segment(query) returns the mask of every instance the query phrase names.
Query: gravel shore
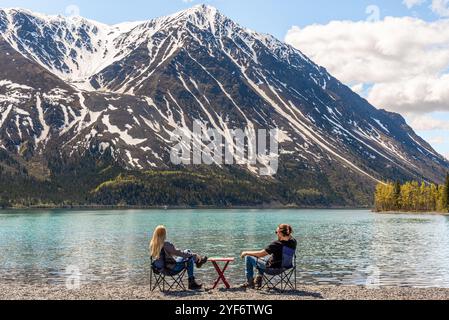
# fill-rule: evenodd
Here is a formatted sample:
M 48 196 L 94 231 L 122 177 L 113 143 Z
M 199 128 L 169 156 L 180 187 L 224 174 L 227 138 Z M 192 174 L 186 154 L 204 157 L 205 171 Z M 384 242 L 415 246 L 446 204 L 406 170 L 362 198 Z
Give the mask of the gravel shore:
M 64 286 L 24 285 L 12 283 L 0 283 L 0 300 L 171 300 L 175 299 L 188 300 L 449 300 L 449 289 L 429 288 L 430 289 L 402 288 L 396 287 L 375 289 L 353 286 L 298 286 L 298 291 L 283 293 L 250 290 L 246 291 L 239 289 L 224 290 L 220 289 L 211 291 L 163 293 L 150 291 L 148 286 L 137 286 L 120 284 L 112 285 L 86 285 L 77 290 L 69 290 Z

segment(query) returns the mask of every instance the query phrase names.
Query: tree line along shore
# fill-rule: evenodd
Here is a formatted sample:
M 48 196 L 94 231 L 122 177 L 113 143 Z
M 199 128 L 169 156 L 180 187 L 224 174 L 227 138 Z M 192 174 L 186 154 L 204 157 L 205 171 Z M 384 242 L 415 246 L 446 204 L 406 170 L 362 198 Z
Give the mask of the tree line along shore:
M 375 212 L 418 212 L 441 213 L 449 213 L 449 174 L 447 174 L 444 185 L 414 181 L 410 181 L 402 184 L 398 181 L 394 182 L 380 183 L 377 185 L 375 193 Z

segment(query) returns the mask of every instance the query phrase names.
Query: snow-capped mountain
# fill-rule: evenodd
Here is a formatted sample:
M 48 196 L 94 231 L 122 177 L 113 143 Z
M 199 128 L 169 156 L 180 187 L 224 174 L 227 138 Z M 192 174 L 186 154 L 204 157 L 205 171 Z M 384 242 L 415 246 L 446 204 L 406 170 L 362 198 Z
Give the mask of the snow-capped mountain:
M 401 116 L 375 108 L 297 50 L 273 37 L 243 28 L 211 7 L 202 5 L 173 15 L 145 22 L 109 26 L 82 18 L 50 17 L 19 9 L 0 9 L 0 147 L 26 163 L 38 160 L 50 169 L 55 153 L 59 158 L 77 159 L 88 154 L 100 158 L 109 153 L 114 162 L 127 169 L 166 169 L 171 167 L 169 153 L 171 132 L 176 128 L 191 132 L 194 120 L 219 130 L 227 140 L 230 130 L 238 128 L 278 128 L 282 129 L 281 150 L 281 170 L 276 179 L 297 184 L 302 174 L 326 177 L 326 184 L 333 186 L 336 179 L 346 179 L 346 183 L 373 186 L 378 180 L 420 178 L 438 182 L 449 167 L 448 161 L 436 152 L 408 126 Z M 320 190 L 318 183 L 301 181 L 301 186 Z M 254 168 L 246 166 L 247 170 L 255 173 Z
M 133 23 L 110 26 L 105 25 L 79 17 L 45 16 L 21 9 L 8 9 L 0 11 L 0 29 L 4 38 L 18 51 L 28 58 L 35 61 L 66 81 L 78 81 L 86 79 L 113 62 L 119 55 L 115 41 L 118 37 L 133 28 L 138 23 Z

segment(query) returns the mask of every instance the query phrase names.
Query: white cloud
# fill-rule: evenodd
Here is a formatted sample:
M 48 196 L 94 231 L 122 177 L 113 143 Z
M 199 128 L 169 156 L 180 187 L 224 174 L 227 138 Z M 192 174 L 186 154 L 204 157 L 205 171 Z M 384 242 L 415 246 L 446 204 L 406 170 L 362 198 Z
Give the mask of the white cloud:
M 401 81 L 401 79 L 393 83 L 386 82 L 375 84 L 368 95 L 368 100 L 377 106 L 403 113 L 425 113 L 435 111 L 449 111 L 449 74 L 437 75 L 423 75 L 417 75 Z
M 432 0 L 430 5 L 430 9 L 437 15 L 441 17 L 449 17 L 449 0 Z M 411 9 L 416 6 L 419 6 L 427 2 L 427 0 L 403 0 L 403 4 L 409 9 Z
M 438 15 L 442 17 L 449 17 L 449 0 L 433 0 L 431 6 L 432 11 Z
M 403 4 L 404 4 L 410 9 L 416 6 L 418 6 L 424 3 L 427 0 L 403 0 Z
M 438 119 L 430 115 L 416 115 L 412 114 L 408 116 L 408 120 L 410 124 L 414 129 L 422 131 L 449 131 L 449 121 Z
M 441 145 L 447 143 L 448 141 L 449 140 L 445 137 L 441 136 L 435 136 L 428 139 L 427 140 L 429 143 L 437 145 Z
M 327 68 L 332 74 L 358 91 L 362 86 L 371 87 L 367 94 L 368 99 L 374 106 L 403 113 L 427 113 L 435 111 L 449 111 L 449 20 L 441 20 L 434 22 L 428 22 L 415 18 L 408 17 L 402 18 L 387 17 L 383 20 L 374 22 L 333 21 L 326 25 L 312 25 L 304 28 L 292 27 L 286 35 L 286 41 L 301 50 L 319 64 Z
M 357 84 L 352 86 L 351 89 L 355 92 L 360 95 L 362 95 L 364 87 L 364 84 L 363 83 L 359 83 Z

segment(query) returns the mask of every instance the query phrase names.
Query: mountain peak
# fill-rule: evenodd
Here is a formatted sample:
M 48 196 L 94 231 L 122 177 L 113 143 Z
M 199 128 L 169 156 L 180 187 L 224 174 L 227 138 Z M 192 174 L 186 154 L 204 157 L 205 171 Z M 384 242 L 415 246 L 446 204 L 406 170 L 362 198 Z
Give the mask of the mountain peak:
M 61 23 L 71 25 L 83 25 L 100 26 L 109 27 L 102 23 L 82 17 L 77 15 L 71 16 L 65 16 L 61 14 L 55 15 L 50 15 L 32 11 L 28 9 L 22 8 L 14 7 L 12 8 L 0 8 L 0 12 L 2 12 L 11 19 L 17 16 L 25 16 L 34 20 L 38 21 L 42 23 Z
M 48 15 L 32 11 L 28 9 L 17 7 L 12 7 L 10 8 L 0 8 L 0 12 L 1 11 L 8 15 L 13 15 L 20 14 L 35 18 L 37 18 L 41 20 L 51 20 L 56 19 L 60 20 L 65 18 L 61 15 Z
M 199 26 L 210 26 L 215 24 L 219 22 L 227 20 L 227 17 L 220 13 L 219 10 L 212 6 L 204 4 L 200 4 L 180 12 L 174 15 L 177 19 L 184 19 L 195 24 Z
M 218 11 L 215 7 L 205 4 L 200 4 L 194 6 L 189 9 L 185 10 L 188 11 L 192 11 L 205 13 L 214 12 L 218 12 Z

